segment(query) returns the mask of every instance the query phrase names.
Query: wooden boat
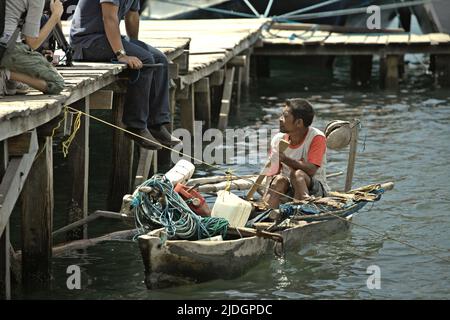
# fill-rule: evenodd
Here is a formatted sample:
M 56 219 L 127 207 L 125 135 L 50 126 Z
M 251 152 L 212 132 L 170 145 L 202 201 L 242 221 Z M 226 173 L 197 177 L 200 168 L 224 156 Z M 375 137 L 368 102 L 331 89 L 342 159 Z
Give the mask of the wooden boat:
M 145 281 L 147 288 L 151 289 L 167 287 L 192 283 L 198 283 L 218 279 L 230 279 L 235 278 L 243 274 L 267 255 L 280 252 L 284 250 L 297 250 L 305 244 L 317 241 L 326 237 L 349 229 L 352 217 L 367 204 L 367 201 L 357 201 L 341 210 L 335 211 L 331 214 L 326 212 L 316 215 L 306 215 L 295 218 L 291 217 L 285 226 L 279 225 L 277 230 L 268 231 L 259 229 L 247 228 L 230 229 L 225 239 L 211 239 L 191 241 L 183 240 L 170 240 L 162 241 L 164 229 L 154 230 L 138 238 L 139 245 L 145 268 Z M 379 190 L 388 190 L 393 188 L 393 183 L 381 184 Z M 348 194 L 349 198 L 356 194 L 354 190 Z

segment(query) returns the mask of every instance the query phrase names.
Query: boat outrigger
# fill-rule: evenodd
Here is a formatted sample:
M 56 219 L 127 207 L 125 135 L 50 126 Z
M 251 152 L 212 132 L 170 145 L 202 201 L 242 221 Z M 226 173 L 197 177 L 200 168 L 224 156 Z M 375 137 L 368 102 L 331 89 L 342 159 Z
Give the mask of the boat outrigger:
M 226 176 L 191 179 L 195 168 L 189 161 L 181 160 L 169 171 L 164 175 L 156 175 L 139 186 L 133 194 L 124 197 L 122 213 L 134 218 L 137 226 L 141 231 L 138 241 L 145 268 L 145 284 L 150 289 L 161 288 L 191 283 L 197 283 L 218 279 L 231 279 L 242 275 L 271 252 L 280 255 L 286 251 L 297 250 L 304 245 L 348 229 L 352 224 L 351 219 L 368 203 L 380 200 L 384 192 L 393 188 L 394 183 L 373 184 L 361 188 L 350 190 L 355 160 L 359 119 L 352 122 L 332 121 L 327 131 L 327 147 L 337 150 L 350 145 L 345 190 L 341 192 L 329 192 L 326 197 L 311 197 L 305 200 L 283 203 L 276 209 L 269 208 L 266 202 L 254 200 L 253 195 L 256 191 L 261 194 L 268 188 L 264 186 L 264 175 L 239 177 L 230 174 Z M 210 210 L 200 192 L 218 192 L 214 207 Z M 234 189 L 249 190 L 246 197 L 239 197 L 230 192 Z M 280 153 L 290 144 L 281 139 L 278 149 Z M 266 183 L 271 182 L 268 176 Z
M 297 250 L 304 245 L 346 230 L 350 227 L 352 217 L 369 202 L 379 200 L 384 192 L 393 188 L 393 182 L 379 185 L 372 185 L 345 193 L 332 193 L 330 197 L 318 199 L 309 202 L 297 203 L 288 203 L 281 206 L 279 210 L 274 210 L 261 222 L 254 222 L 251 227 L 235 228 L 229 227 L 225 237 L 219 236 L 194 241 L 186 240 L 165 240 L 167 236 L 164 228 L 152 231 L 138 238 L 139 245 L 145 268 L 145 281 L 147 288 L 152 289 L 192 283 L 198 283 L 218 279 L 231 279 L 242 275 L 262 259 L 273 252 L 280 255 L 286 250 Z

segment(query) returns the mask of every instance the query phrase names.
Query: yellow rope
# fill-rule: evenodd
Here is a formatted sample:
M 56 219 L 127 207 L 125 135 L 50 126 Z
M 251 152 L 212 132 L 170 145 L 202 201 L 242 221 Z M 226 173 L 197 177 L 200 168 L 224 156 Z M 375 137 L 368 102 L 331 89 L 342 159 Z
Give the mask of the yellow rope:
M 127 133 L 134 136 L 139 137 L 144 140 L 152 142 L 168 150 L 197 161 L 216 170 L 224 171 L 221 168 L 205 162 L 201 160 L 173 149 L 169 147 L 163 145 L 157 141 L 152 140 L 138 135 L 125 129 L 113 124 L 96 117 L 73 108 L 69 106 L 64 107 L 68 110 L 73 110 L 73 112 L 77 113 L 77 119 L 82 115 L 90 118 Z M 367 230 L 383 237 L 383 238 L 391 240 L 402 244 L 418 251 L 426 255 L 432 256 L 436 258 L 445 262 L 450 262 L 450 259 L 444 258 L 437 255 L 429 252 L 429 250 L 422 249 L 405 241 L 393 238 L 386 234 L 377 231 L 369 227 L 359 224 L 335 214 L 331 212 L 329 212 L 330 215 L 347 223 L 363 228 Z M 231 173 L 230 174 L 228 170 L 224 172 L 239 179 L 243 179 L 251 182 L 257 184 L 250 179 L 243 177 L 238 176 Z M 274 192 L 278 194 L 286 197 L 292 200 L 296 200 L 294 198 L 279 192 L 275 190 L 271 189 Z M 262 184 L 258 184 L 257 183 L 258 187 L 262 187 L 265 189 L 270 189 Z M 75 131 L 72 135 L 74 135 Z
M 67 116 L 67 109 L 65 109 L 64 112 L 64 117 L 58 122 L 57 126 L 52 129 L 52 133 L 50 137 L 53 139 L 57 129 L 59 129 L 61 126 L 62 122 L 66 120 Z M 44 146 L 35 157 L 35 160 L 39 158 L 45 149 Z
M 51 137 L 53 138 L 56 132 L 56 130 L 60 128 L 62 123 L 67 119 L 67 115 L 68 111 L 66 108 L 64 111 L 64 115 L 62 119 L 63 120 L 60 120 L 55 128 L 53 128 Z
M 65 158 L 66 158 L 69 152 L 69 148 L 74 139 L 76 135 L 76 134 L 80 128 L 81 124 L 81 118 L 82 112 L 80 111 L 76 111 L 76 117 L 74 122 L 74 126 L 73 130 L 71 134 L 66 140 L 62 142 L 62 149 L 64 157 Z M 67 106 L 66 109 L 67 111 Z

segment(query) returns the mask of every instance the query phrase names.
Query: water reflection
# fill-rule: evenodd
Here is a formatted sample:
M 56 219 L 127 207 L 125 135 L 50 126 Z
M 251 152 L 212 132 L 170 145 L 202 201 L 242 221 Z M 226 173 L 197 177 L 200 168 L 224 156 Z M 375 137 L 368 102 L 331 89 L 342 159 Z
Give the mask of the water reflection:
M 260 79 L 250 90 L 252 94 L 243 102 L 239 117 L 230 118 L 230 127 L 277 128 L 280 106 L 286 98 L 301 97 L 311 100 L 318 111 L 314 125 L 322 129 L 331 120 L 360 118 L 362 125 L 354 181 L 355 187 L 375 182 L 395 181 L 397 186 L 370 210 L 366 210 L 355 217 L 355 222 L 404 241 L 408 241 L 435 254 L 450 258 L 450 238 L 447 233 L 450 223 L 450 190 L 448 186 L 450 171 L 450 148 L 446 142 L 450 136 L 450 100 L 448 91 L 433 87 L 431 77 L 422 73 L 421 67 L 411 65 L 409 78 L 402 83 L 399 92 L 389 93 L 377 89 L 376 66 L 374 72 L 373 86 L 368 88 L 350 87 L 348 61 L 338 60 L 334 75 L 315 70 L 280 62 L 271 79 Z M 441 299 L 450 297 L 450 274 L 446 263 L 355 226 L 350 231 L 305 247 L 300 252 L 291 252 L 283 259 L 267 258 L 249 272 L 238 279 L 214 281 L 202 284 L 150 291 L 145 289 L 142 260 L 135 243 L 112 242 L 90 248 L 86 251 L 54 259 L 55 278 L 52 292 L 36 293 L 32 297 L 83 299 L 214 299 L 315 299 L 434 298 Z M 91 172 L 92 185 L 90 199 L 91 208 L 104 208 L 105 191 L 108 183 L 105 156 L 109 151 L 92 149 Z M 71 264 L 81 265 L 83 272 L 83 291 L 71 292 L 65 286 L 67 266 Z M 382 290 L 368 290 L 366 268 L 371 265 L 379 265 L 382 276 Z M 348 153 L 329 151 L 329 173 L 345 170 Z M 233 165 L 226 167 L 241 175 L 258 172 L 258 165 Z M 198 166 L 196 176 L 218 175 L 221 171 L 205 166 Z M 93 139 L 111 135 L 109 129 L 93 126 Z M 345 177 L 339 177 L 329 181 L 332 188 L 342 188 Z M 57 198 L 57 214 L 61 212 L 62 199 Z M 105 222 L 98 229 L 103 231 L 112 226 Z M 208 202 L 212 205 L 213 198 L 207 197 Z M 56 161 L 61 171 L 65 168 Z

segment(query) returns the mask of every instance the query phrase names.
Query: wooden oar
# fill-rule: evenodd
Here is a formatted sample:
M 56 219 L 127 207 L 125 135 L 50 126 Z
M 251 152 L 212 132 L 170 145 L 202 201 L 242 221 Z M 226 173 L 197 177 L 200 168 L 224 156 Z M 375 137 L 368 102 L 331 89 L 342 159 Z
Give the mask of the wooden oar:
M 265 175 L 261 173 L 247 194 L 246 197 L 247 200 L 251 200 L 254 194 L 258 188 L 262 183 L 265 177 Z M 284 151 L 288 148 L 289 144 L 289 142 L 285 140 L 281 139 L 279 143 L 278 149 L 279 153 L 284 153 Z M 268 160 L 262 172 L 270 167 L 271 163 L 271 162 L 272 161 Z
M 245 237 L 255 236 L 270 239 L 276 242 L 284 243 L 283 242 L 283 238 L 280 234 L 276 233 L 269 232 L 267 231 L 244 227 L 230 227 L 229 225 L 228 229 L 228 233 L 235 235 L 239 235 Z

